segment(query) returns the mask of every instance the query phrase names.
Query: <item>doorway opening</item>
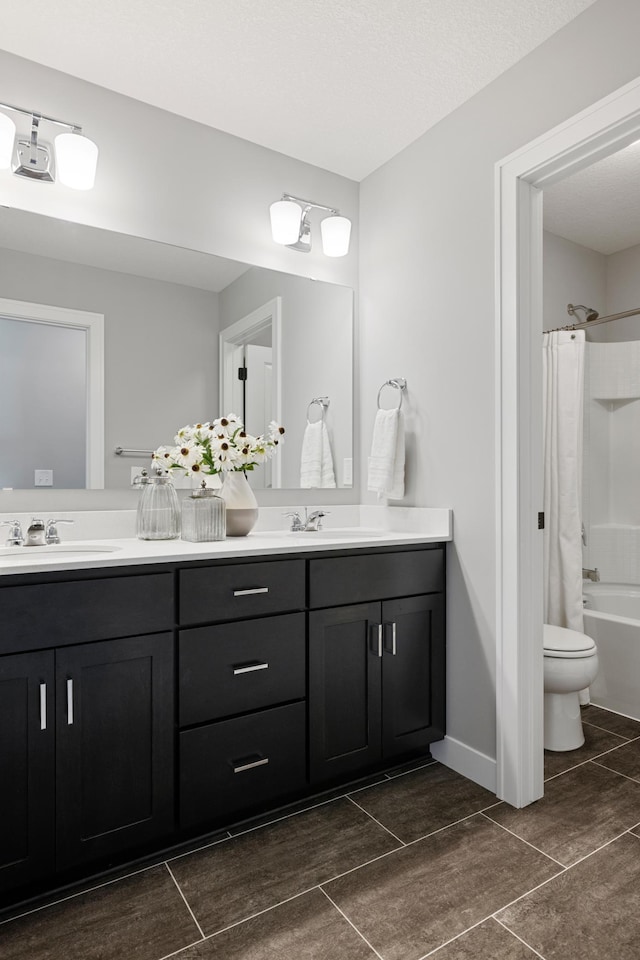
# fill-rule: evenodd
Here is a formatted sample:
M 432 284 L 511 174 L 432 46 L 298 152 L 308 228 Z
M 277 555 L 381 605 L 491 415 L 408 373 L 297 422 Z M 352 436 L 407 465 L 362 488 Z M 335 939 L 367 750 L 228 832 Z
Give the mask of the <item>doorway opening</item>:
M 519 808 L 543 796 L 543 757 L 542 534 L 537 525 L 542 502 L 542 383 L 541 338 L 543 328 L 542 219 L 542 190 L 640 139 L 640 79 L 630 83 L 496 164 L 496 408 L 497 574 L 496 625 L 497 795 Z

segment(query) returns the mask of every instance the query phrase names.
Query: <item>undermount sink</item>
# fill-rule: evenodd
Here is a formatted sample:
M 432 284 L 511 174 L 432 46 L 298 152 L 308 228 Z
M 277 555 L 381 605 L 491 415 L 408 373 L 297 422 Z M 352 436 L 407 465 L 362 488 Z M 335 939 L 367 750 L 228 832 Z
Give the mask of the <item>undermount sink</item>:
M 119 551 L 121 547 L 114 545 L 93 544 L 89 542 L 76 543 L 51 544 L 42 546 L 16 546 L 0 548 L 0 559 L 9 559 L 13 562 L 19 563 L 33 561 L 42 561 L 45 557 L 69 559 L 72 555 L 80 558 L 93 556 L 106 555 Z

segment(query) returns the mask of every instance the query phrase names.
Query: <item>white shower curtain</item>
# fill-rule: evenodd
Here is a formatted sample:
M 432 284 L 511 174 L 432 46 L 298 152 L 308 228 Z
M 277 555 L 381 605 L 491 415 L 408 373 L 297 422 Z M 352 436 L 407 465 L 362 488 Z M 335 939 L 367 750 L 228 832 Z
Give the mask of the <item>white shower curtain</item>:
M 583 632 L 582 580 L 582 472 L 585 333 L 581 331 L 564 331 L 543 334 L 544 468 L 544 506 L 545 520 L 544 543 L 544 621 Z

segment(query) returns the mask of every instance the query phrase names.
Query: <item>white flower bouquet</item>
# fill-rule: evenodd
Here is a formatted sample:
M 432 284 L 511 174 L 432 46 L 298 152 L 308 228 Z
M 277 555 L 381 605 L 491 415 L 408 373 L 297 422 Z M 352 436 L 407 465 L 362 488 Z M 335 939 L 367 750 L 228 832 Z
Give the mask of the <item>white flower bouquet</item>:
M 241 471 L 247 473 L 273 456 L 285 432 L 284 428 L 274 420 L 270 422 L 266 436 L 252 436 L 245 431 L 243 423 L 233 413 L 210 422 L 184 426 L 176 433 L 174 446 L 162 446 L 153 452 L 152 459 L 158 468 L 170 471 L 180 471 L 186 474 L 216 474 Z

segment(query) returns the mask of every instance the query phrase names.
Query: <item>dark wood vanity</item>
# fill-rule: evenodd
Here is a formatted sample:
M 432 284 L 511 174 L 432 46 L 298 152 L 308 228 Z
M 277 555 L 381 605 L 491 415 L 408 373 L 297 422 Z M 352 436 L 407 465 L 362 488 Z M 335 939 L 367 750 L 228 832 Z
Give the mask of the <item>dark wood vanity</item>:
M 0 578 L 0 900 L 12 902 L 170 847 L 398 763 L 403 758 L 429 751 L 429 744 L 444 737 L 445 696 L 444 543 L 431 543 L 262 557 L 12 575 Z

